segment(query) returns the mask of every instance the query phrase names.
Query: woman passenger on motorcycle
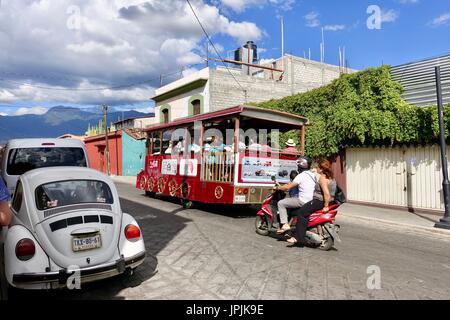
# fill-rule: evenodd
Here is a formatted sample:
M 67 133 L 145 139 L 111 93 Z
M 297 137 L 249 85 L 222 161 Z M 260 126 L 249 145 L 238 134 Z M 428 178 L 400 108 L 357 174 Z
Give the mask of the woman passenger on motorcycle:
M 319 180 L 314 189 L 313 200 L 305 204 L 297 211 L 298 219 L 296 226 L 296 230 L 295 237 L 292 237 L 287 241 L 291 246 L 296 245 L 303 247 L 305 244 L 305 238 L 310 215 L 315 212 L 322 209 L 325 214 L 329 211 L 328 207 L 330 202 L 334 201 L 334 197 L 337 184 L 332 170 L 331 163 L 327 160 L 322 159 L 318 161 L 317 172 L 320 176 Z

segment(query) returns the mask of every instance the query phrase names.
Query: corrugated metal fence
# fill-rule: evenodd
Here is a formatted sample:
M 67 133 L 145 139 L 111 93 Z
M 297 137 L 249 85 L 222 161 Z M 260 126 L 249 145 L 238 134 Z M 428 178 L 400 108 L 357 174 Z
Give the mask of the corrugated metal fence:
M 392 67 L 391 72 L 393 79 L 402 84 L 405 90 L 403 97 L 408 103 L 420 106 L 429 106 L 436 105 L 436 91 L 435 66 L 441 66 L 441 76 L 443 100 L 444 104 L 450 103 L 450 55 L 446 55 L 439 57 L 410 63 L 394 67 Z
M 392 205 L 419 209 L 440 210 L 444 209 L 442 190 L 442 176 L 439 145 L 412 147 L 405 147 L 357 148 L 346 148 L 346 164 L 347 196 L 349 200 L 367 202 L 386 205 Z M 450 155 L 449 147 L 446 154 Z

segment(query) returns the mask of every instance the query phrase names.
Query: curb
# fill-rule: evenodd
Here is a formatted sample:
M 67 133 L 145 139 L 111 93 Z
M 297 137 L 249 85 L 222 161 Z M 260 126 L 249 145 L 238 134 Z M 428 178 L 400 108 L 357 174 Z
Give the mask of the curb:
M 348 214 L 342 214 L 337 218 L 346 218 L 354 220 L 361 220 L 365 222 L 376 222 L 377 224 L 381 224 L 388 225 L 392 227 L 398 227 L 416 232 L 421 232 L 434 235 L 434 236 L 438 235 L 443 236 L 450 239 L 450 230 L 434 228 L 435 227 L 429 227 L 421 226 L 410 224 L 397 222 L 389 220 L 380 219 L 376 218 L 359 216 Z

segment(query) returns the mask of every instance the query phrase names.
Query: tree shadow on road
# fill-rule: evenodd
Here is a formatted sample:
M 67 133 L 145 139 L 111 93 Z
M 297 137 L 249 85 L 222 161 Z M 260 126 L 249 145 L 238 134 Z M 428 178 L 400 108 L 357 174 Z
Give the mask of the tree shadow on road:
M 10 291 L 9 300 L 24 299 L 63 299 L 96 299 L 100 300 L 119 299 L 125 299 L 124 294 L 131 298 L 142 299 L 142 295 L 140 296 L 136 293 L 126 294 L 128 290 L 139 286 L 144 282 L 152 278 L 157 272 L 158 263 L 157 258 L 157 254 L 165 248 L 185 227 L 190 220 L 175 214 L 178 209 L 171 212 L 167 212 L 136 202 L 121 198 L 121 202 L 122 210 L 132 215 L 140 225 L 144 239 L 146 250 L 146 259 L 136 270 L 131 276 L 125 274 L 95 282 L 81 285 L 81 289 L 76 289 L 70 290 L 66 289 L 50 290 L 46 291 L 42 290 L 37 291 L 33 290 L 22 290 L 14 289 Z

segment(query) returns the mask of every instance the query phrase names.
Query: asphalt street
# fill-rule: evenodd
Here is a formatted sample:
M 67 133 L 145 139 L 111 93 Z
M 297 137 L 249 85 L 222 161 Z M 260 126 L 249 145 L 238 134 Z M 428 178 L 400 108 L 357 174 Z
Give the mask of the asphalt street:
M 71 299 L 266 299 L 443 299 L 450 299 L 450 237 L 445 237 L 389 227 L 338 216 L 337 221 L 341 226 L 341 243 L 336 246 L 336 250 L 325 252 L 310 248 L 288 248 L 285 242 L 275 237 L 264 237 L 255 233 L 254 224 L 255 208 L 230 206 L 201 206 L 196 209 L 185 210 L 175 201 L 163 198 L 148 198 L 140 191 L 127 184 L 117 183 L 123 211 L 132 214 L 141 226 L 147 250 L 147 258 L 133 276 L 121 276 L 82 286 L 82 290 L 61 290 L 50 292 L 34 292 L 15 290 L 11 293 L 10 300 L 25 297 Z

